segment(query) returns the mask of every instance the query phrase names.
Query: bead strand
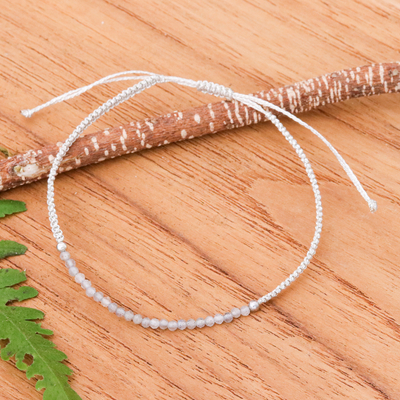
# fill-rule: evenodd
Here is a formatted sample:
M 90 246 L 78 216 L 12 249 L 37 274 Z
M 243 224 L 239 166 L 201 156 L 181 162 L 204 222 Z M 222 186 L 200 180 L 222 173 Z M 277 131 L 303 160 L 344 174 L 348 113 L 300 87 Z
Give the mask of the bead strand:
M 126 321 L 132 321 L 135 325 L 140 325 L 145 328 L 159 329 L 163 330 L 167 329 L 171 331 L 209 327 L 211 327 L 215 324 L 219 325 L 225 323 L 229 323 L 241 316 L 247 316 L 259 309 L 259 303 L 254 300 L 240 308 L 233 308 L 231 311 L 224 314 L 218 314 L 204 318 L 192 319 L 186 320 L 182 319 L 177 321 L 174 320 L 170 321 L 162 319 L 143 317 L 139 314 L 135 314 L 130 310 L 126 310 L 114 303 L 101 292 L 99 292 L 91 285 L 91 281 L 87 279 L 84 274 L 80 272 L 76 266 L 76 262 L 71 258 L 70 253 L 66 251 L 67 247 L 64 242 L 57 243 L 57 248 L 60 252 L 60 258 L 64 261 L 69 273 L 75 280 L 85 291 L 87 296 L 100 303 L 112 313 L 120 317 L 124 317 Z

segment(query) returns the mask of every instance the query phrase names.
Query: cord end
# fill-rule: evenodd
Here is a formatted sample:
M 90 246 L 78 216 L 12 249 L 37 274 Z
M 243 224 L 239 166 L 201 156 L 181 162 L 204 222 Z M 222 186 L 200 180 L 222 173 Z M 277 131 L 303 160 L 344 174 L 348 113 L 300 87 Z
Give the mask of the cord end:
M 377 202 L 374 200 L 370 199 L 369 201 L 368 199 L 368 204 L 371 212 L 374 213 L 377 211 Z
M 25 110 L 21 110 L 21 113 L 24 117 L 29 118 L 33 115 L 33 112 L 32 111 L 28 109 L 23 109 Z

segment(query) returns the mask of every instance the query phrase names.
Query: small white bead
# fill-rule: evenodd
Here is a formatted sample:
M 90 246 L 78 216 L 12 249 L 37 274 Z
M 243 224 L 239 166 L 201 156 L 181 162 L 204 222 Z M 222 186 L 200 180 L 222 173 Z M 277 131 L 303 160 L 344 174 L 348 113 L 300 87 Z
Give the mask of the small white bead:
M 235 318 L 239 318 L 241 316 L 241 312 L 240 309 L 236 308 L 233 308 L 231 311 L 232 316 Z
M 111 300 L 109 298 L 105 297 L 103 297 L 101 301 L 101 305 L 104 307 L 106 307 L 109 308 L 107 307 L 111 304 Z
M 57 244 L 57 250 L 60 252 L 64 252 L 66 250 L 67 246 L 64 242 L 61 242 Z
M 93 298 L 96 302 L 100 302 L 103 298 L 104 297 L 103 293 L 99 292 L 96 292 L 93 297 Z
M 87 290 L 86 288 L 86 295 L 89 297 L 93 297 L 96 292 L 95 288 L 91 287 L 90 286 Z
M 60 253 L 60 259 L 64 261 L 65 261 L 70 258 L 70 253 L 66 251 L 64 251 Z
M 141 324 L 143 318 L 142 317 L 140 314 L 136 314 L 133 319 L 133 322 L 138 325 L 139 324 Z
M 119 306 L 115 312 L 115 314 L 119 317 L 123 317 L 125 315 L 125 311 L 124 308 L 120 307 Z
M 75 276 L 79 273 L 79 269 L 77 267 L 73 267 L 69 269 L 69 274 L 74 277 Z
M 205 325 L 205 320 L 202 318 L 198 318 L 196 321 L 196 326 L 199 328 L 203 328 Z
M 160 321 L 156 318 L 152 318 L 154 319 L 151 319 L 150 323 L 150 327 L 153 329 L 155 329 L 159 328 L 160 324 Z
M 82 273 L 77 273 L 79 274 L 75 275 L 75 278 L 74 278 L 77 283 L 80 284 L 85 280 L 85 275 Z
M 240 312 L 241 310 L 241 315 L 246 316 L 248 316 L 250 313 L 250 308 L 247 306 L 243 306 L 242 308 L 241 306 Z
M 126 320 L 127 321 L 132 321 L 134 316 L 134 313 L 133 312 L 129 310 L 130 311 L 126 311 L 124 317 Z
M 193 319 L 189 319 L 187 322 L 187 328 L 191 330 L 195 328 L 196 328 L 196 321 Z
M 187 325 L 186 321 L 182 319 L 178 321 L 178 329 L 182 330 L 186 329 Z
M 146 317 L 142 319 L 141 326 L 145 328 L 148 328 L 150 325 L 150 318 Z
M 65 264 L 67 268 L 71 268 L 76 266 L 76 261 L 72 259 L 67 259 L 65 262 Z
M 259 308 L 259 304 L 258 302 L 253 300 L 254 301 L 250 301 L 249 306 L 250 310 L 253 312 L 258 310 Z
M 213 326 L 215 322 L 213 317 L 211 316 L 207 316 L 205 319 L 205 323 L 208 327 L 212 327 Z
M 178 327 L 178 323 L 177 322 L 173 320 L 174 321 L 169 321 L 168 325 L 168 329 L 171 331 L 175 331 Z
M 224 321 L 224 319 L 223 315 L 219 314 L 217 314 L 214 316 L 214 320 L 216 324 L 222 324 Z
M 83 281 L 81 285 L 82 288 L 86 290 L 87 289 L 90 287 L 91 287 L 91 281 L 86 279 L 86 280 Z
M 164 319 L 161 319 L 160 322 L 159 327 L 164 330 L 168 328 L 168 320 Z
M 118 308 L 118 305 L 115 303 L 111 303 L 110 305 L 109 303 L 108 309 L 111 313 L 115 313 Z M 90 289 L 89 287 L 88 291 Z
M 225 323 L 229 323 L 232 322 L 233 318 L 233 317 L 232 313 L 228 312 L 229 313 L 225 313 L 223 317 Z

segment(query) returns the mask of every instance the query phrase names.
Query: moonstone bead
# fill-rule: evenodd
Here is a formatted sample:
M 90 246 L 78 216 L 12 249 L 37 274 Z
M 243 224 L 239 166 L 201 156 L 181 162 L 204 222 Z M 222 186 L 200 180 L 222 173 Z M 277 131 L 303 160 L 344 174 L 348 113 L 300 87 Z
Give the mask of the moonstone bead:
M 79 273 L 79 269 L 77 267 L 73 267 L 69 269 L 69 274 L 74 277 L 75 276 Z
M 168 325 L 168 329 L 171 331 L 175 331 L 178 327 L 178 323 L 176 321 L 172 320 L 173 321 L 169 321 Z
M 150 327 L 153 329 L 157 329 L 160 325 L 160 321 L 156 318 L 152 318 L 154 319 L 151 319 L 150 323 Z
M 229 323 L 232 322 L 233 318 L 233 317 L 232 313 L 228 312 L 229 313 L 225 313 L 223 317 L 225 323 Z
M 104 295 L 104 294 L 100 292 L 96 292 L 93 297 L 93 298 L 96 302 L 100 302 L 103 299 Z
M 81 285 L 82 288 L 86 290 L 87 289 L 90 287 L 91 287 L 91 281 L 87 279 L 83 281 Z
M 76 261 L 72 259 L 67 259 L 65 262 L 65 264 L 67 268 L 71 268 L 76 266 Z
M 67 246 L 64 242 L 61 242 L 57 244 L 57 250 L 60 252 L 64 252 L 66 250 Z
M 205 325 L 205 320 L 202 318 L 198 318 L 196 321 L 196 326 L 199 328 L 203 328 Z
M 241 310 L 241 315 L 246 316 L 248 316 L 250 313 L 250 308 L 247 306 L 243 306 L 242 308 L 241 306 L 240 312 Z
M 82 273 L 77 273 L 79 274 L 75 275 L 75 278 L 74 278 L 77 283 L 80 284 L 85 280 L 85 275 Z
M 189 319 L 186 324 L 187 324 L 187 328 L 191 330 L 195 328 L 196 328 L 196 321 L 193 319 Z
M 211 316 L 207 316 L 205 319 L 205 323 L 208 327 L 212 327 L 214 325 L 215 321 L 213 317 Z
M 160 329 L 167 329 L 168 327 L 168 321 L 166 319 L 162 319 L 161 321 L 160 319 Z
M 86 295 L 89 297 L 93 297 L 96 292 L 95 288 L 91 287 L 90 286 L 87 290 L 86 288 Z
M 231 313 L 234 319 L 235 318 L 239 318 L 241 316 L 241 312 L 240 309 L 236 308 L 233 308 L 231 311 Z
M 142 317 L 140 314 L 136 314 L 133 319 L 133 322 L 138 325 L 139 324 L 141 324 L 143 318 Z
M 217 314 L 214 316 L 214 320 L 216 324 L 222 324 L 224 321 L 224 319 L 223 315 L 219 314 Z
M 133 312 L 129 310 L 130 311 L 125 312 L 125 313 L 124 317 L 126 321 L 132 321 L 134 316 L 134 313 Z
M 146 317 L 142 319 L 141 326 L 145 328 L 148 328 L 150 325 L 150 318 Z
M 106 307 L 109 308 L 107 307 L 111 304 L 111 300 L 109 298 L 105 297 L 103 297 L 101 301 L 101 305 L 104 307 Z
M 178 329 L 182 330 L 186 329 L 187 325 L 186 321 L 182 319 L 178 321 Z
M 120 307 L 119 306 L 115 312 L 115 314 L 119 317 L 123 317 L 125 315 L 125 311 L 124 308 Z
M 250 301 L 249 306 L 250 310 L 253 312 L 258 310 L 259 308 L 259 303 L 257 301 L 253 300 L 254 301 Z
M 118 307 L 119 306 L 115 303 L 111 303 L 110 305 L 109 303 L 108 309 L 111 313 L 115 313 Z
M 64 251 L 60 253 L 60 259 L 64 261 L 68 260 L 70 257 L 70 253 L 66 251 Z

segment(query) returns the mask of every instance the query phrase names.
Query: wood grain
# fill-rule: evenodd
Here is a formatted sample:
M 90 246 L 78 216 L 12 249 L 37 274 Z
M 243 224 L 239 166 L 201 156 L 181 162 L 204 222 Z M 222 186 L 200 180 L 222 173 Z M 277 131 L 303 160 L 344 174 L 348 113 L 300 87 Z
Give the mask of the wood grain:
M 301 115 L 307 122 L 325 135 L 344 156 L 378 204 L 378 212 L 371 215 L 334 158 L 319 140 L 289 121 L 283 121 L 308 154 L 320 182 L 324 212 L 324 225 L 320 246 L 312 264 L 299 280 L 256 314 L 241 321 L 205 330 L 174 333 L 143 330 L 117 319 L 81 293 L 58 259 L 47 221 L 45 182 L 39 182 L 4 193 L 3 197 L 26 201 L 29 212 L 2 220 L 1 237 L 16 240 L 29 246 L 27 255 L 2 261 L 2 267 L 27 269 L 28 283 L 38 288 L 40 296 L 29 303 L 46 312 L 44 327 L 55 330 L 54 343 L 69 356 L 69 363 L 75 373 L 70 382 L 84 400 L 179 399 L 366 400 L 400 399 L 399 365 L 400 361 L 400 275 L 399 94 L 353 100 Z M 138 153 L 65 173 L 57 179 L 57 203 L 60 222 L 73 254 L 85 274 L 106 294 L 144 314 L 170 318 L 206 315 L 242 303 L 273 288 L 298 266 L 313 234 L 313 197 L 304 170 L 282 136 L 269 124 L 258 124 Z M 241 1 L 76 1 L 1 1 L 0 101 L 1 145 L 17 153 L 61 141 L 90 111 L 126 85 L 98 88 L 73 102 L 45 110 L 39 118 L 26 121 L 18 111 L 108 74 L 133 68 L 219 82 L 246 93 L 275 88 L 344 68 L 399 59 L 399 5 L 391 0 L 318 2 L 307 0 L 283 3 L 257 0 Z M 209 101 L 209 96 L 165 85 L 141 96 L 141 101 L 124 104 L 93 127 L 94 132 L 134 120 L 198 106 Z M 11 363 L 0 362 L 1 399 L 41 399 L 40 394 Z

